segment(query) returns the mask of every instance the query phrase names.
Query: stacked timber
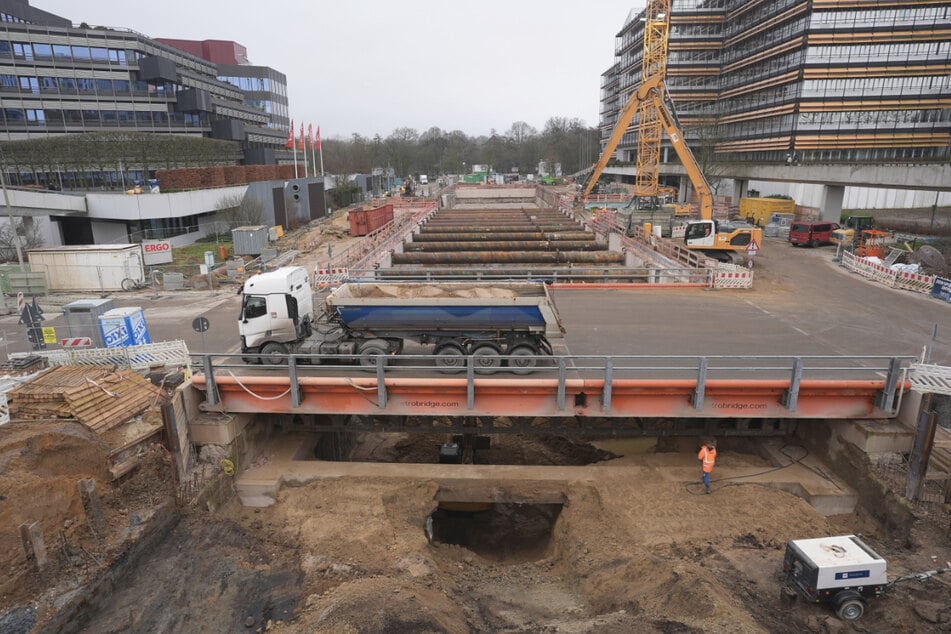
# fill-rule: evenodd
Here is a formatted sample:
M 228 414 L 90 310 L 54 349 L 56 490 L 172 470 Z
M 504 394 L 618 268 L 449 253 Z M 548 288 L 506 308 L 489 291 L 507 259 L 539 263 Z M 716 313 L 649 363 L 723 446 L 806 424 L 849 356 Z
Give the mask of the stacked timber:
M 118 370 L 112 365 L 87 366 L 65 365 L 53 368 L 8 392 L 11 420 L 74 420 L 101 434 L 131 419 L 156 403 L 165 393 L 132 369 Z

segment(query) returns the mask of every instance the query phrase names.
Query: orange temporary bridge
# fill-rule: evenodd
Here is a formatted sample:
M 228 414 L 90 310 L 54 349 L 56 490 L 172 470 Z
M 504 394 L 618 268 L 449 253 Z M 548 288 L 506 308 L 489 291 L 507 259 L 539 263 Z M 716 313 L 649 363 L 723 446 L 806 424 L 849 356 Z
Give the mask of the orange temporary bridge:
M 202 369 L 192 377 L 193 386 L 205 392 L 204 410 L 243 413 L 359 415 L 386 421 L 388 417 L 539 417 L 585 419 L 835 419 L 895 417 L 908 382 L 907 371 L 913 357 L 755 356 L 584 357 L 568 356 L 541 358 L 529 375 L 517 375 L 499 367 L 493 375 L 483 375 L 470 364 L 453 376 L 441 373 L 427 356 L 376 357 L 376 366 L 354 367 L 351 360 L 341 357 L 338 364 L 304 365 L 301 358 L 288 357 L 286 365 L 243 365 L 237 355 L 202 355 L 194 360 Z

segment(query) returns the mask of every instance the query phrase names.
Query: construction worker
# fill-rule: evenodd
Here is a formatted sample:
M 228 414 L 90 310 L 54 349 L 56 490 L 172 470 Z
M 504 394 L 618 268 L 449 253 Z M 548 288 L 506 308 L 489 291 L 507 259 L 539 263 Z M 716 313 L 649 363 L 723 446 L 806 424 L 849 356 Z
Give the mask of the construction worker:
M 702 461 L 702 476 L 705 487 L 705 493 L 710 495 L 710 474 L 714 467 L 716 459 L 716 446 L 715 442 L 711 440 L 702 446 L 698 454 L 698 459 Z

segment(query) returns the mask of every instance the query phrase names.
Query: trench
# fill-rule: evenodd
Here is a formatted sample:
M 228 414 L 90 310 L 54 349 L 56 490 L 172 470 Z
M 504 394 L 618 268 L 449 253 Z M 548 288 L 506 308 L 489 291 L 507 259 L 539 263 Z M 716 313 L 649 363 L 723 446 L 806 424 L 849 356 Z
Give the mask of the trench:
M 501 503 L 440 502 L 439 507 L 430 514 L 426 521 L 425 529 L 430 543 L 460 546 L 487 560 L 502 563 L 523 563 L 541 560 L 549 554 L 552 541 L 553 529 L 562 509 L 563 504 Z

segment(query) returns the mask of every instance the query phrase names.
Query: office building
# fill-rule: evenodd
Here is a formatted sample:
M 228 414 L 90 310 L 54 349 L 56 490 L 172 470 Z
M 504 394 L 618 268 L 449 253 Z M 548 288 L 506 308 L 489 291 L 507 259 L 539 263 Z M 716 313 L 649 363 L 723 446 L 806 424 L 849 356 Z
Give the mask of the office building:
M 947 162 L 951 156 L 951 7 L 948 2 L 885 2 L 877 0 L 673 0 L 671 8 L 667 83 L 688 140 L 697 155 L 709 150 L 716 161 L 753 164 L 790 163 L 897 163 Z M 616 37 L 615 62 L 602 76 L 600 129 L 603 143 L 610 136 L 619 112 L 640 82 L 644 26 L 641 12 L 632 12 Z M 617 160 L 636 160 L 636 120 L 618 147 Z M 663 161 L 677 161 L 669 146 L 663 151 Z

